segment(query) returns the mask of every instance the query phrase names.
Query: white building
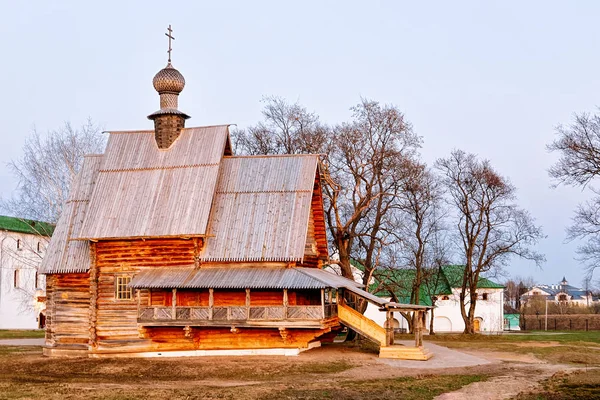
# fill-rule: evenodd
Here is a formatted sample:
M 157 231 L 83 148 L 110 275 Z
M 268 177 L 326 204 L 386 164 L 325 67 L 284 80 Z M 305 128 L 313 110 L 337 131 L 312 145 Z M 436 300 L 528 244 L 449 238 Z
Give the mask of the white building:
M 42 326 L 44 322 L 45 297 L 45 277 L 37 272 L 53 227 L 45 223 L 4 216 L 0 216 L 0 329 L 36 329 Z
M 522 301 L 524 302 L 528 299 L 535 296 L 544 296 L 548 302 L 552 302 L 557 304 L 561 303 L 586 307 L 598 303 L 598 298 L 594 296 L 591 291 L 569 285 L 565 277 L 563 277 L 563 280 L 557 284 L 549 285 L 542 284 L 534 286 L 521 296 Z
M 424 305 L 434 305 L 433 315 L 434 319 L 434 331 L 439 333 L 448 332 L 462 333 L 465 326 L 460 310 L 459 299 L 462 276 L 463 266 L 450 265 L 443 267 L 440 276 L 436 280 L 436 285 L 429 290 L 421 288 L 420 303 Z M 504 287 L 485 278 L 479 278 L 477 291 L 478 299 L 476 304 L 474 325 L 476 331 L 493 333 L 503 331 L 504 325 Z M 364 315 L 384 326 L 386 316 L 370 303 Z M 406 287 L 410 287 L 412 283 L 411 276 L 413 271 L 399 270 L 395 280 L 403 278 L 408 280 Z M 402 330 L 408 328 L 407 322 L 399 313 L 395 313 L 395 327 Z M 400 302 L 406 303 L 410 301 L 409 292 L 396 294 Z M 431 313 L 427 313 L 426 328 L 429 329 L 431 317 Z M 431 302 L 434 297 L 436 302 Z M 386 293 L 379 293 L 380 296 Z

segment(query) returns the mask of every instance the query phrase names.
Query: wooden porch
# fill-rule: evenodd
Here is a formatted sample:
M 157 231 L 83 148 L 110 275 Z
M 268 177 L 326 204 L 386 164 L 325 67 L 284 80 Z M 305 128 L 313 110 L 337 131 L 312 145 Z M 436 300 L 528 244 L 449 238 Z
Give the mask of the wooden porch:
M 289 305 L 287 290 L 283 290 L 283 300 L 281 305 L 266 305 L 252 304 L 252 297 L 250 289 L 246 290 L 246 305 L 235 305 L 219 306 L 215 305 L 214 291 L 210 288 L 207 306 L 177 305 L 177 289 L 172 289 L 172 305 L 141 305 L 139 291 L 137 291 L 138 305 L 138 314 L 137 321 L 139 326 L 149 327 L 154 326 L 196 326 L 217 327 L 221 326 L 252 327 L 284 327 L 307 328 L 323 328 L 337 322 L 338 308 L 332 297 L 332 291 L 321 290 L 321 304 L 315 305 Z

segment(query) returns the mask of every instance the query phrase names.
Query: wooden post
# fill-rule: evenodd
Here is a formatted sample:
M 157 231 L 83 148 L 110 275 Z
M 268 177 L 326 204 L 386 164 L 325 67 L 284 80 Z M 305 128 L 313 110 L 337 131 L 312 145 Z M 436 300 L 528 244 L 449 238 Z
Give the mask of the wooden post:
M 250 317 L 250 311 L 249 313 L 250 307 L 250 289 L 246 289 L 246 319 L 248 320 Z
M 136 292 L 137 302 L 137 306 L 138 318 L 140 317 L 141 307 L 140 289 L 137 289 Z
M 420 340 L 421 342 L 421 335 L 420 337 L 421 331 L 421 312 L 419 311 L 414 311 L 416 315 L 415 322 L 414 331 L 415 329 L 415 347 L 420 347 L 421 345 Z
M 283 297 L 284 315 L 284 319 L 287 319 L 288 305 L 289 305 L 288 298 L 288 290 L 286 289 L 284 289 L 283 293 Z
M 172 289 L 172 319 L 176 320 L 176 293 L 177 289 Z
M 210 288 L 209 291 L 209 320 L 213 320 L 213 316 L 214 298 L 214 289 Z
M 152 304 L 151 300 L 152 296 L 152 289 L 148 289 L 148 306 L 151 306 Z
M 321 296 L 322 314 L 322 319 L 325 319 L 325 293 L 324 289 L 321 289 Z
M 393 320 L 393 313 L 389 310 L 387 311 L 386 312 L 386 344 L 389 346 L 393 345 L 394 343 Z

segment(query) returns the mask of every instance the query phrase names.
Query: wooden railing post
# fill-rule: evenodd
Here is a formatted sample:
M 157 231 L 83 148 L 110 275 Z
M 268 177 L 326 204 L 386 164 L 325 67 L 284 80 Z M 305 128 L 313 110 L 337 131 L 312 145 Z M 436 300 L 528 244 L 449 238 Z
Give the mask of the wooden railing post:
M 246 289 L 246 319 L 249 319 L 250 315 L 250 289 Z
M 176 293 L 177 289 L 173 288 L 175 289 L 172 289 L 172 319 L 176 319 Z
M 325 319 L 325 290 L 323 289 L 321 289 L 321 302 L 322 314 L 322 318 Z
M 283 319 L 287 319 L 288 317 L 288 304 L 289 306 L 288 299 L 288 290 L 286 289 L 284 289 L 283 294 L 283 298 L 284 314 Z
M 209 291 L 209 320 L 213 320 L 213 316 L 214 298 L 214 289 L 210 288 Z
M 136 291 L 137 304 L 138 318 L 140 317 L 141 311 L 141 306 L 140 291 L 138 288 Z

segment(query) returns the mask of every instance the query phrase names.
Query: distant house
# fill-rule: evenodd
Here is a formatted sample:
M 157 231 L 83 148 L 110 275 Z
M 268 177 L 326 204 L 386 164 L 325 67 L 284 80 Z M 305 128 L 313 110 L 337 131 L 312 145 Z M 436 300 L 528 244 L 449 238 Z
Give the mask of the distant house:
M 594 296 L 591 291 L 569 285 L 565 277 L 563 277 L 562 281 L 557 284 L 549 285 L 542 284 L 533 286 L 525 293 L 521 297 L 521 301 L 525 302 L 532 297 L 537 296 L 544 296 L 548 302 L 552 302 L 558 304 L 560 303 L 581 306 L 589 306 L 595 303 L 598 304 L 598 297 Z
M 504 331 L 516 331 L 520 330 L 520 312 L 512 307 L 505 304 L 504 307 Z
M 44 276 L 38 273 L 38 268 L 42 260 L 49 237 L 52 233 L 54 227 L 47 223 L 5 216 L 0 216 L 0 329 L 34 329 L 42 327 L 44 322 L 45 294 L 44 296 L 45 284 Z
M 433 315 L 434 327 L 434 332 L 464 332 L 464 322 L 460 313 L 459 297 L 464 267 L 460 265 L 449 265 L 441 268 L 438 273 L 428 279 L 421 287 L 419 298 L 419 304 L 429 306 L 434 305 Z M 503 312 L 504 297 L 503 286 L 481 276 L 477 288 L 478 298 L 475 314 L 475 330 L 485 332 L 498 332 L 503 330 L 504 321 Z M 411 302 L 410 294 L 415 270 L 387 270 L 388 275 L 384 274 L 379 276 L 379 282 L 374 282 L 370 288 L 379 296 L 390 299 L 390 289 L 394 292 L 399 302 L 404 303 Z M 378 313 L 377 308 L 370 305 L 364 315 L 382 325 L 386 322 Z M 395 328 L 403 330 L 408 328 L 408 324 L 400 314 L 395 314 Z M 426 328 L 430 325 L 431 313 L 427 313 Z M 397 283 L 391 286 L 390 282 Z

